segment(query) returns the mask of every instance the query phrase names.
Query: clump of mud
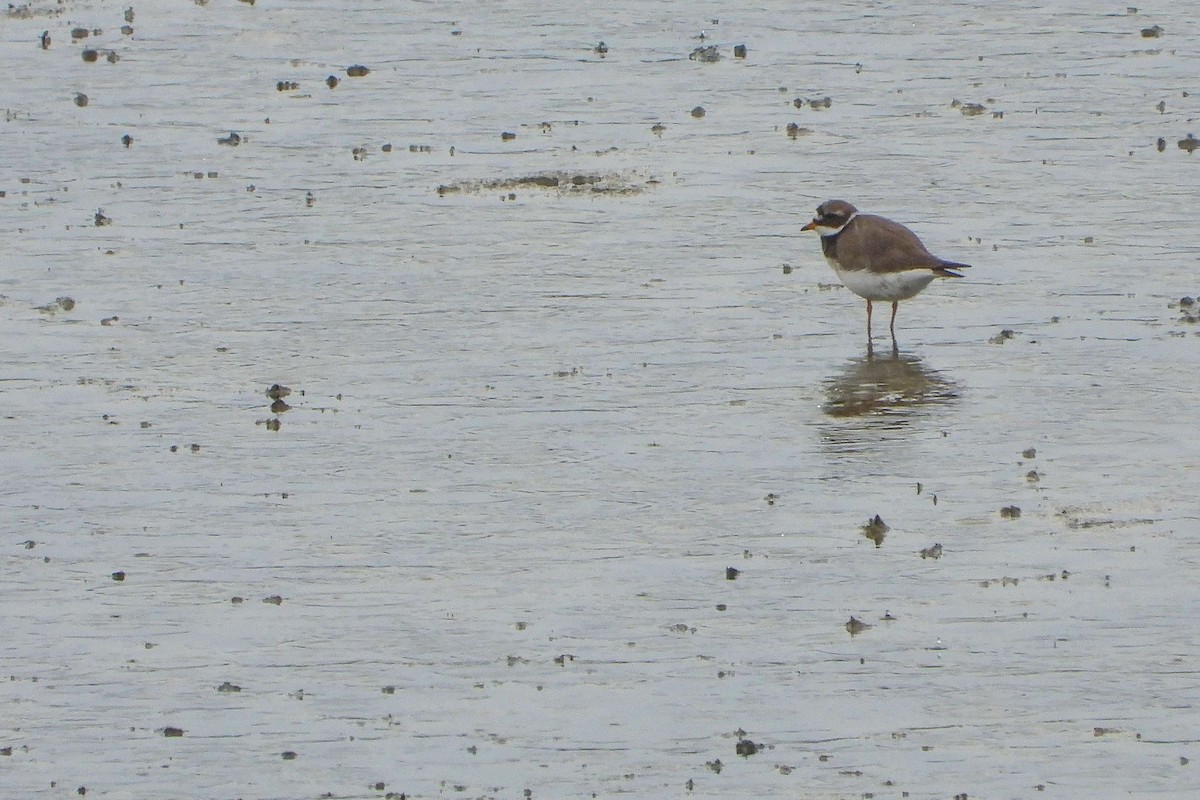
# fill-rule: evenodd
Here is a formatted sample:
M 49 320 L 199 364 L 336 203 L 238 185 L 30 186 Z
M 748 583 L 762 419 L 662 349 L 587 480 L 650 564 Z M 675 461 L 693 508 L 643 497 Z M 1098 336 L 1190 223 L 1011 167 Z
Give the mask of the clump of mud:
M 560 171 L 539 173 L 523 176 L 465 181 L 439 185 L 436 190 L 439 196 L 457 193 L 477 193 L 495 191 L 509 192 L 516 189 L 532 189 L 556 191 L 562 194 L 584 194 L 633 195 L 642 193 L 658 183 L 657 179 L 647 177 L 634 173 L 584 173 Z

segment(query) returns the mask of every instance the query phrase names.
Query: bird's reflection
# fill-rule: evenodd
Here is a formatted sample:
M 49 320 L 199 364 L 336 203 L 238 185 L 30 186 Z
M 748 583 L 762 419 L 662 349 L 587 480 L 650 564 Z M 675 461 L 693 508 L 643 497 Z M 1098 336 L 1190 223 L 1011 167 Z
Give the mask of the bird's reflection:
M 916 355 L 896 353 L 882 357 L 869 354 L 853 361 L 826 381 L 824 411 L 829 418 L 848 421 L 845 425 L 831 425 L 826 437 L 828 441 L 845 445 L 864 444 L 866 438 L 876 439 L 882 431 L 905 431 L 916 421 L 928 415 L 931 410 L 953 404 L 959 397 L 958 388 L 954 382 L 928 366 Z

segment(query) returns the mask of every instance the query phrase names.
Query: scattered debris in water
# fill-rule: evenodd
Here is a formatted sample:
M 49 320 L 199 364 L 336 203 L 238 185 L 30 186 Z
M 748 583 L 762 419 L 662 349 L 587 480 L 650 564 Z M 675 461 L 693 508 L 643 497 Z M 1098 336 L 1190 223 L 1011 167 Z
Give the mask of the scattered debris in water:
M 545 172 L 526 176 L 470 181 L 439 185 L 436 191 L 441 196 L 454 193 L 474 193 L 494 191 L 510 191 L 514 189 L 551 189 L 566 194 L 588 193 L 593 194 L 629 195 L 638 194 L 657 184 L 657 179 L 644 177 L 635 173 L 611 173 L 607 174 L 560 172 Z
M 68 296 L 60 296 L 51 303 L 35 307 L 35 310 L 48 315 L 53 315 L 60 311 L 72 311 L 76 305 L 76 301 L 72 298 Z
M 751 740 L 747 739 L 740 739 L 735 746 L 735 751 L 738 756 L 748 757 L 755 754 L 759 751 L 760 746 Z
M 860 527 L 864 537 L 874 542 L 877 548 L 881 546 L 890 528 L 877 514 L 864 525 Z
M 821 98 L 807 99 L 798 97 L 793 100 L 793 105 L 798 109 L 802 109 L 805 105 L 814 110 L 818 110 L 829 109 L 832 104 L 832 99 L 828 95 Z
M 1013 339 L 1015 336 L 1015 332 L 1011 329 L 1004 329 L 999 333 L 991 338 L 987 341 L 992 344 L 1002 344 L 1007 341 Z
M 951 108 L 958 108 L 964 116 L 975 116 L 983 114 L 988 110 L 986 106 L 974 102 L 964 103 L 956 99 L 951 102 Z

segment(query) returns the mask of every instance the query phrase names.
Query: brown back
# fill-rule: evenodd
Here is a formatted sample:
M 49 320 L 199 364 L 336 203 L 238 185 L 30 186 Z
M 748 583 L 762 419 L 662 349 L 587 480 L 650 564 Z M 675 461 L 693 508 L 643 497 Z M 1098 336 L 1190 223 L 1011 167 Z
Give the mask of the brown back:
M 853 218 L 837 236 L 822 238 L 822 248 L 826 256 L 836 260 L 843 269 L 852 268 L 869 269 L 881 273 L 891 273 L 917 269 L 931 269 L 941 272 L 948 267 L 959 268 L 969 266 L 938 258 L 930 253 L 915 234 L 905 226 L 880 216 L 860 213 Z

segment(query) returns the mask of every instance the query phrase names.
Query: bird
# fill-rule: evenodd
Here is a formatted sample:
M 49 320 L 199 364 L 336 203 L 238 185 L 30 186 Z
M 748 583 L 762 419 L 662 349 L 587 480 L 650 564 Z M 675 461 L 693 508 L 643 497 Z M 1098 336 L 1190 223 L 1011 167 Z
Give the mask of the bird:
M 962 278 L 961 270 L 971 266 L 933 256 L 910 228 L 881 216 L 860 213 L 855 206 L 844 200 L 829 200 L 818 206 L 813 220 L 802 227 L 802 231 L 816 230 L 819 235 L 823 254 L 843 284 L 853 292 L 866 300 L 868 344 L 868 354 L 872 349 L 871 318 L 874 301 L 890 301 L 892 308 L 890 328 L 894 353 L 898 353 L 895 331 L 895 320 L 899 301 L 915 297 L 937 277 Z

